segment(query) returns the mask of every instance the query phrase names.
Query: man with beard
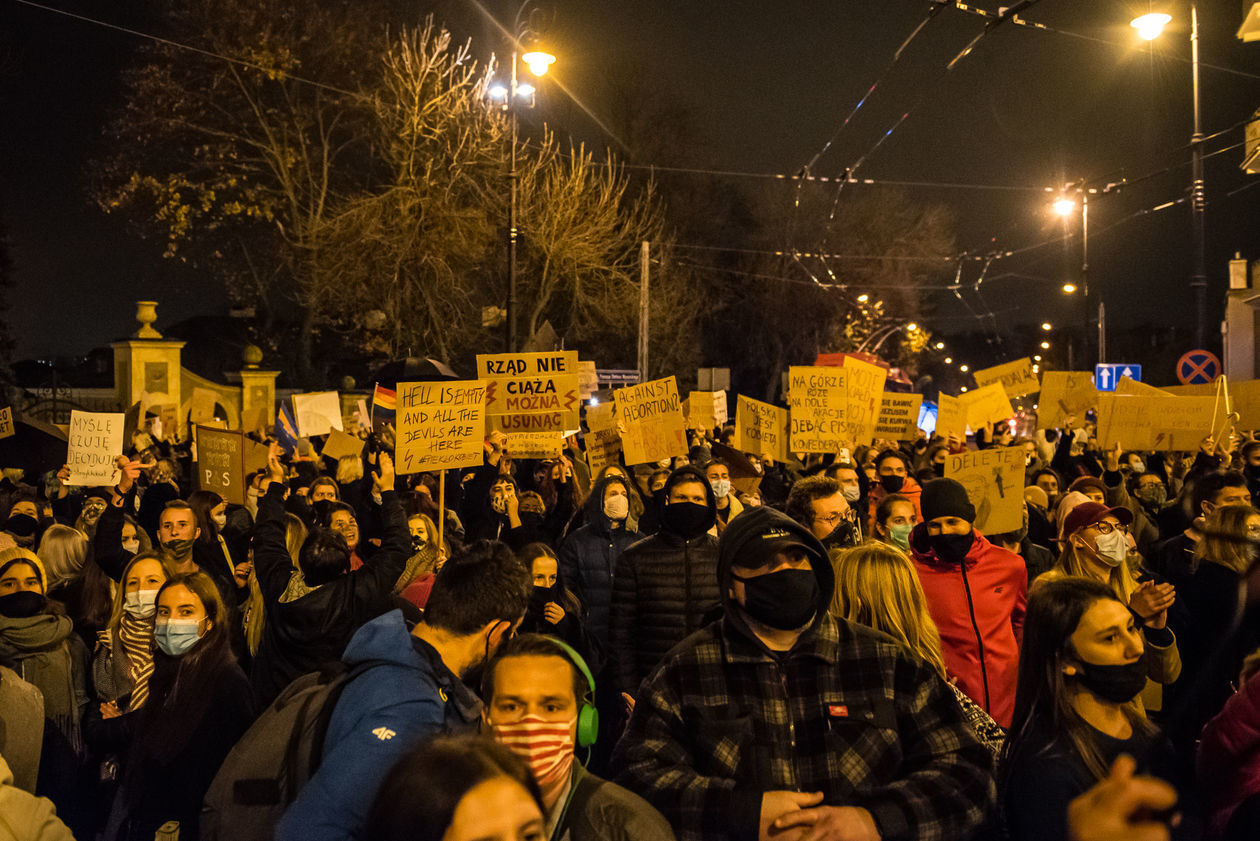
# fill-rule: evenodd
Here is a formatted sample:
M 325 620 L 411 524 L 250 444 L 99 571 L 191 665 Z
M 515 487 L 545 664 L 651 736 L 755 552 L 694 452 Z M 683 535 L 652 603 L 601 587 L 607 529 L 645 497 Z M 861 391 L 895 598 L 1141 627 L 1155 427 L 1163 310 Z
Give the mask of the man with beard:
M 1028 586 L 1027 570 L 1022 557 L 989 541 L 973 525 L 977 515 L 963 485 L 952 479 L 936 479 L 924 485 L 921 502 L 923 521 L 912 530 L 909 541 L 916 570 L 926 596 L 929 613 L 939 630 L 944 665 L 960 689 L 1002 726 L 1009 728 L 1014 710 L 1019 655 Z
M 629 547 L 618 558 L 614 572 L 609 638 L 616 691 L 633 695 L 643 680 L 671 648 L 704 625 L 721 603 L 717 575 L 717 540 L 709 532 L 716 521 L 716 499 L 710 482 L 697 467 L 687 466 L 676 469 L 666 482 L 660 532 Z
M 829 550 L 852 547 L 860 541 L 855 511 L 847 500 L 841 481 L 822 475 L 803 478 L 794 484 L 789 494 L 785 509 L 787 515 L 810 531 Z
M 320 766 L 277 826 L 276 841 L 348 841 L 361 836 L 367 813 L 386 774 L 399 758 L 428 735 L 474 729 L 483 707 L 469 686 L 478 685 L 484 665 L 514 632 L 527 610 L 531 588 L 531 575 L 502 542 L 478 541 L 447 562 L 434 584 L 422 622 L 409 631 L 399 610 L 392 611 L 363 625 L 349 643 L 342 659 L 350 667 L 376 660 L 374 665 L 346 684 L 329 721 Z

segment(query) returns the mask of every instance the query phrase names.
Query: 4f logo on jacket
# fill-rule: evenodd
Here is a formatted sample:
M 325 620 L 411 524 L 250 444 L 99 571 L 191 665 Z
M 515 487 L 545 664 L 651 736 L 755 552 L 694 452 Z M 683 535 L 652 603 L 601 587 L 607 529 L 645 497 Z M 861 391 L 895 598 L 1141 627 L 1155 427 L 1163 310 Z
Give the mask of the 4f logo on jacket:
M 396 735 L 395 731 L 385 727 L 379 727 L 371 731 L 373 735 L 382 741 L 389 741 Z

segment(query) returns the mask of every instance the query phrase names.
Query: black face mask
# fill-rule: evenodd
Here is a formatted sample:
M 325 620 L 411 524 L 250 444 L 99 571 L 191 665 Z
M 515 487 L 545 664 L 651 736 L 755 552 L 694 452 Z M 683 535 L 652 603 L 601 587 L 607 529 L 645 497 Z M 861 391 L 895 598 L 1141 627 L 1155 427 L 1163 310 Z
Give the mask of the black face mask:
M 1082 686 L 1098 698 L 1116 704 L 1126 703 L 1132 700 L 1145 688 L 1148 673 L 1148 669 L 1144 659 L 1140 658 L 1133 663 L 1120 665 L 1100 665 L 1080 661 L 1080 672 L 1078 676 Z
M 754 620 L 770 628 L 787 631 L 798 629 L 809 623 L 816 615 L 818 607 L 819 589 L 816 576 L 812 569 L 801 570 L 787 569 L 750 578 L 734 577 L 744 583 L 745 601 L 743 608 Z
M 944 476 L 945 463 L 941 463 L 933 462 L 932 466 L 932 470 L 935 476 L 940 477 Z
M 845 519 L 839 522 L 830 534 L 821 540 L 827 550 L 850 548 L 857 545 L 859 537 L 857 526 L 852 521 Z
M 688 540 L 698 537 L 713 527 L 715 520 L 714 514 L 708 506 L 689 502 L 673 502 L 665 505 L 662 514 L 662 523 L 667 530 Z
M 47 599 L 43 594 L 35 591 L 18 591 L 0 597 L 0 615 L 12 618 L 27 618 L 37 615 L 46 607 Z
M 896 475 L 880 475 L 879 480 L 882 487 L 890 493 L 897 493 L 901 491 L 905 482 L 905 477 Z
M 427 541 L 419 536 L 411 536 L 411 550 L 413 554 L 418 552 L 425 548 Z
M 465 668 L 458 676 L 461 682 L 466 686 L 476 691 L 480 690 L 483 675 L 486 667 L 494 653 L 490 647 L 490 638 L 499 625 L 496 625 L 486 637 L 483 659 Z M 495 651 L 510 636 L 506 634 L 501 637 Z M 501 620 L 500 624 L 506 620 Z
M 940 560 L 946 563 L 961 564 L 964 560 L 974 541 L 974 531 L 966 534 L 948 534 L 928 535 L 928 544 Z
M 162 544 L 162 548 L 170 558 L 176 562 L 184 562 L 188 560 L 192 557 L 195 541 L 192 539 L 175 539 Z
M 9 516 L 4 524 L 3 531 L 22 537 L 33 537 L 38 527 L 38 521 L 34 518 L 28 515 L 20 513 L 16 513 Z

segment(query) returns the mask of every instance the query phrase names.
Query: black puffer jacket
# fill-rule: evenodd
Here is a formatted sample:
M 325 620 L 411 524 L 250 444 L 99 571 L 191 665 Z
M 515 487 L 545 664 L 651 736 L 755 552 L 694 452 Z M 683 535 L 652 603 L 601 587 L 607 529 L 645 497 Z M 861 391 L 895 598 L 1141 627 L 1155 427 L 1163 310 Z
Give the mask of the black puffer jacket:
M 673 532 L 663 521 L 660 533 L 636 543 L 625 551 L 618 562 L 614 576 L 610 642 L 617 691 L 636 694 L 641 682 L 675 645 L 715 617 L 722 599 L 717 572 L 718 540 L 704 532 L 689 540 Z M 677 469 L 666 482 L 665 499 L 674 486 L 684 482 L 698 482 L 704 486 L 711 518 L 716 517 L 716 501 L 707 479 L 698 469 L 688 466 Z
M 612 600 L 614 571 L 619 557 L 632 544 L 643 536 L 632 528 L 614 527 L 603 511 L 604 494 L 609 483 L 620 483 L 629 495 L 637 492 L 620 475 L 609 475 L 598 481 L 592 489 L 585 506 L 585 524 L 571 533 L 560 547 L 558 554 L 561 576 L 566 585 L 577 597 L 583 608 L 585 629 L 597 651 L 602 652 L 607 649 L 610 608 Z

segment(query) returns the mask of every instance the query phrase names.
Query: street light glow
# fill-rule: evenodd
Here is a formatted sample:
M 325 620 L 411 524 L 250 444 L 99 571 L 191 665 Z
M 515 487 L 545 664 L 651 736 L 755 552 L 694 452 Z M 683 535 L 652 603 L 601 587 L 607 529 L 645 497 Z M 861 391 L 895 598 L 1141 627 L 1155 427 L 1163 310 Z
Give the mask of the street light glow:
M 962 386 L 960 390 L 960 392 L 967 392 L 968 388 L 966 386 Z
M 938 350 L 944 349 L 945 345 L 944 342 L 937 342 L 935 346 Z
M 1077 287 L 1073 283 L 1069 282 L 1063 285 L 1062 291 L 1067 294 L 1073 294 L 1077 291 Z
M 1130 25 L 1134 28 L 1141 39 L 1150 41 L 1160 36 L 1167 24 L 1171 22 L 1171 16 L 1165 13 L 1148 13 L 1132 20 Z
M 1043 341 L 1040 345 L 1042 349 L 1049 349 L 1051 344 L 1047 341 Z
M 968 365 L 964 364 L 960 365 L 960 371 L 964 373 L 966 373 L 969 369 Z
M 1050 331 L 1052 328 L 1052 324 L 1048 322 L 1043 322 L 1040 328 L 1044 331 Z
M 556 59 L 554 55 L 540 51 L 531 51 L 523 55 L 522 59 L 527 65 L 535 76 L 541 76 L 546 74 L 551 64 L 555 63 Z
M 865 303 L 869 301 L 869 294 L 862 294 L 858 296 L 857 301 L 860 303 Z
M 517 96 L 527 100 L 535 94 L 535 87 L 527 83 L 521 83 L 516 87 Z
M 945 364 L 952 364 L 953 360 L 952 361 L 952 357 L 947 357 L 943 360 Z
M 918 326 L 917 323 L 912 322 L 906 325 L 907 330 L 912 332 L 918 330 Z
M 1035 362 L 1041 362 L 1042 360 L 1042 356 L 1040 355 L 1036 355 L 1033 357 Z
M 1073 213 L 1077 203 L 1072 199 L 1065 196 L 1062 196 L 1055 200 L 1052 206 L 1055 213 L 1060 216 L 1065 217 Z

